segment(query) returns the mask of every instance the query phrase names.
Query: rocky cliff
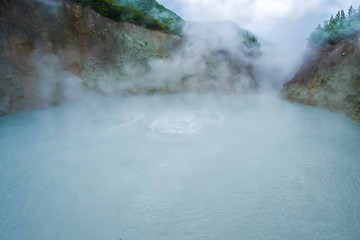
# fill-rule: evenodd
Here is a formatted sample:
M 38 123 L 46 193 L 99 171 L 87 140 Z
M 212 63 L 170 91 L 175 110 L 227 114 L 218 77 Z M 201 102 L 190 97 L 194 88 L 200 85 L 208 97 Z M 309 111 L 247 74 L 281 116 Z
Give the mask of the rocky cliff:
M 0 5 L 0 115 L 57 104 L 67 99 L 78 98 L 84 86 L 88 89 L 104 92 L 112 87 L 109 82 L 121 81 L 124 74 L 125 66 L 135 66 L 146 68 L 147 61 L 152 58 L 166 58 L 181 44 L 181 37 L 156 31 L 152 31 L 126 22 L 117 22 L 101 16 L 93 10 L 83 4 L 68 0 L 51 0 L 47 1 L 35 0 L 1 0 Z M 111 80 L 107 77 L 111 75 Z
M 282 93 L 284 97 L 292 101 L 303 103 L 309 105 L 324 107 L 334 111 L 340 111 L 360 123 L 360 33 L 342 41 L 334 45 L 325 45 L 309 54 L 304 63 L 293 79 L 285 84 Z
M 259 44 L 244 46 L 244 31 L 236 25 L 227 23 L 209 23 L 206 27 L 201 24 L 197 27 L 188 27 L 181 36 L 151 30 L 125 22 L 118 22 L 100 15 L 88 5 L 72 0 L 0 0 L 0 116 L 13 113 L 56 105 L 92 94 L 119 95 L 185 92 L 191 91 L 200 92 L 219 91 L 223 92 L 240 93 L 256 89 L 258 79 L 257 75 L 256 58 L 259 52 Z M 226 33 L 221 33 L 220 29 L 227 29 Z

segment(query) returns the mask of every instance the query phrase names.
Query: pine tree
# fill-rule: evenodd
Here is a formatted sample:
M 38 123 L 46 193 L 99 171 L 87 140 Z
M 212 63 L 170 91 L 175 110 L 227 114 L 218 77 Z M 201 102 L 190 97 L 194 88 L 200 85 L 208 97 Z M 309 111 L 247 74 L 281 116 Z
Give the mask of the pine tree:
M 330 20 L 329 25 L 336 23 L 336 21 L 334 17 L 333 16 L 332 14 Z
M 356 11 L 355 9 L 353 13 L 353 18 L 357 20 L 359 20 L 360 18 L 360 5 L 359 7 Z
M 324 44 L 325 36 L 324 30 L 323 29 L 320 24 L 319 24 L 317 28 L 311 34 L 309 40 L 308 38 L 311 47 L 316 48 Z
M 353 16 L 354 12 L 353 6 L 351 5 L 348 11 L 348 18 L 351 18 Z
M 347 19 L 346 18 L 344 10 L 341 10 L 341 15 L 340 17 L 343 21 L 343 19 Z
M 340 17 L 341 15 L 339 10 L 336 15 L 334 20 L 336 21 L 334 22 L 338 22 L 340 19 Z

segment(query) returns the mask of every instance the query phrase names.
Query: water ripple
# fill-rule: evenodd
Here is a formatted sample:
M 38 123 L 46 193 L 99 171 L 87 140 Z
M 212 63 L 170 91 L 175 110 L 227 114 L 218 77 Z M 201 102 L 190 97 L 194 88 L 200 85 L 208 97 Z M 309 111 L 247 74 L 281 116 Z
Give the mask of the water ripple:
M 149 127 L 153 130 L 160 133 L 175 134 L 193 134 L 197 133 L 203 129 L 209 127 L 221 127 L 223 122 L 224 117 L 220 114 L 213 114 L 198 112 L 175 112 L 171 113 L 168 113 L 160 116 L 152 121 Z

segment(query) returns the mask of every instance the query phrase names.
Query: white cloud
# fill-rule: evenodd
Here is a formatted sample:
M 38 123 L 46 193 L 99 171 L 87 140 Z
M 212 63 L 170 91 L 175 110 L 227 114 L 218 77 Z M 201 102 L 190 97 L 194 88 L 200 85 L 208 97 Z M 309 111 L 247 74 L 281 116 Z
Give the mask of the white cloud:
M 340 9 L 347 9 L 352 4 L 356 9 L 359 2 L 353 0 L 158 0 L 168 8 L 175 7 L 171 9 L 187 20 L 200 21 L 225 21 L 223 20 L 233 21 L 263 37 L 273 41 L 278 40 L 277 35 L 283 34 L 287 40 L 293 36 L 293 41 L 300 41 L 304 42 L 312 30 L 320 23 L 329 18 L 331 14 L 335 14 Z
M 215 19 L 228 20 L 233 19 L 231 20 L 241 19 L 249 21 L 259 20 L 263 20 L 267 17 L 271 19 L 275 18 L 279 18 L 297 15 L 301 15 L 303 13 L 315 8 L 321 0 L 306 1 L 286 0 L 243 0 L 239 1 L 231 0 L 177 0 L 180 4 L 177 5 L 181 7 L 180 12 L 183 17 L 189 20 L 211 20 Z M 167 0 L 162 0 L 162 1 L 166 6 Z

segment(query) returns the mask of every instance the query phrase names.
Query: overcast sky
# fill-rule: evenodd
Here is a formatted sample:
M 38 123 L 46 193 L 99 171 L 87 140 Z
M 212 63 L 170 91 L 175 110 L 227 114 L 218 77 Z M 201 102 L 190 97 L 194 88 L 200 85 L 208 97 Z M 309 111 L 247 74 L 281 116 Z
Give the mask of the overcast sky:
M 283 43 L 304 44 L 312 30 L 316 28 L 319 23 L 323 23 L 324 19 L 329 19 L 331 15 L 342 9 L 347 13 L 348 8 L 352 5 L 357 8 L 360 1 L 350 0 L 158 0 L 158 2 L 180 15 L 184 20 L 203 21 L 219 21 L 228 20 L 236 22 L 242 27 L 251 31 L 257 35 L 273 42 Z

